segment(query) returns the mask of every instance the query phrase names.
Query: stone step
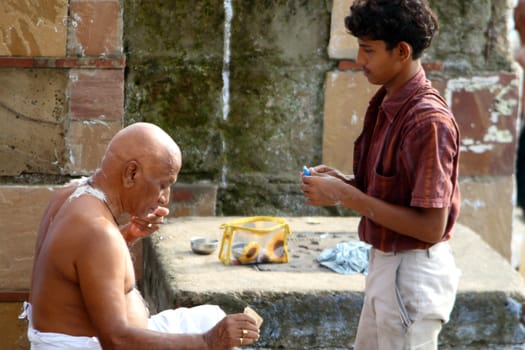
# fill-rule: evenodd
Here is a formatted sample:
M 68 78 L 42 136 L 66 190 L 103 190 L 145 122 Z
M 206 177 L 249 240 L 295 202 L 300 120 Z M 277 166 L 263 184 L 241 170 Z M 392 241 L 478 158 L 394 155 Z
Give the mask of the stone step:
M 289 241 L 290 263 L 252 266 L 224 266 L 218 257 L 218 250 L 210 255 L 195 255 L 190 248 L 190 241 L 195 235 L 222 239 L 221 224 L 239 218 L 235 217 L 185 217 L 171 220 L 154 235 L 145 241 L 144 260 L 143 291 L 153 313 L 167 308 L 205 304 L 218 304 L 228 312 L 241 312 L 246 305 L 253 307 L 265 319 L 261 329 L 261 337 L 254 349 L 347 349 L 352 348 L 363 298 L 364 278 L 362 274 L 341 275 L 319 265 L 315 259 L 323 249 L 333 247 L 337 242 L 357 239 L 358 217 L 322 217 L 316 218 L 286 217 L 294 236 Z M 525 300 L 525 282 L 506 260 L 488 246 L 475 232 L 464 226 L 458 225 L 451 243 L 457 263 L 462 272 L 456 303 L 449 323 L 445 325 L 440 337 L 440 349 L 486 350 L 497 349 L 525 349 L 525 329 L 522 322 L 522 305 Z

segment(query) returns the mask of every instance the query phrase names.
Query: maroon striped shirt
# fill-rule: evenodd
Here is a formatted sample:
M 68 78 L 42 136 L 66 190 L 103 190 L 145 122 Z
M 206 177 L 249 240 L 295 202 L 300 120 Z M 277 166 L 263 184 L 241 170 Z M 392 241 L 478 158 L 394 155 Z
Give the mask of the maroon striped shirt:
M 355 142 L 354 159 L 354 172 L 357 187 L 367 194 L 393 204 L 410 207 L 433 208 L 450 208 L 445 232 L 441 241 L 450 239 L 453 227 L 459 214 L 460 198 L 458 180 L 458 167 L 460 147 L 460 136 L 456 121 L 444 100 L 426 78 L 423 68 L 392 96 L 383 102 L 386 92 L 383 86 L 370 101 L 365 117 L 362 133 Z M 362 217 L 359 226 L 360 239 L 385 252 L 430 248 L 432 244 L 395 232 L 380 225 L 366 217 Z

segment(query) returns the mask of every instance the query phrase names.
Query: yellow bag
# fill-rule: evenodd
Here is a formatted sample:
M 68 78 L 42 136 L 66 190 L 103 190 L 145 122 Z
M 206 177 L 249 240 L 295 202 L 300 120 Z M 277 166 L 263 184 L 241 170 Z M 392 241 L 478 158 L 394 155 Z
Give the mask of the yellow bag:
M 245 218 L 222 224 L 219 228 L 224 229 L 219 255 L 219 259 L 226 265 L 252 264 L 263 263 L 284 263 L 288 262 L 287 238 L 291 233 L 289 226 L 285 219 L 282 218 L 263 216 Z

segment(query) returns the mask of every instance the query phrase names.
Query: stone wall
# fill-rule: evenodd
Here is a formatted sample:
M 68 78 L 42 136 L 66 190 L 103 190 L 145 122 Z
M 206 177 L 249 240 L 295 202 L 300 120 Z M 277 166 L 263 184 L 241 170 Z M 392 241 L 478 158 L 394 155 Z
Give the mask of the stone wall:
M 378 88 L 369 84 L 354 64 L 357 51 L 356 39 L 346 33 L 342 23 L 352 0 L 245 2 L 200 1 L 195 4 L 164 1 L 148 2 L 125 0 L 125 42 L 128 52 L 126 88 L 126 114 L 129 121 L 144 120 L 160 124 L 182 145 L 184 162 L 180 180 L 187 183 L 206 182 L 217 185 L 217 215 L 352 215 L 352 212 L 335 208 L 315 208 L 306 206 L 298 185 L 298 173 L 303 165 L 314 165 L 322 162 L 351 171 L 352 144 L 359 131 L 368 99 Z M 510 259 L 514 161 L 516 142 L 516 122 L 519 109 L 520 79 L 510 53 L 507 22 L 512 6 L 512 0 L 464 0 L 460 1 L 430 1 L 441 21 L 441 30 L 423 59 L 429 77 L 451 105 L 462 131 L 461 182 L 463 193 L 461 222 L 474 229 L 506 258 Z M 177 23 L 177 34 L 173 34 L 173 23 Z
M 349 8 L 350 0 L 301 1 L 297 0 L 256 1 L 86 0 L 5 0 L 0 2 L 0 228 L 0 301 L 8 302 L 9 313 L 27 297 L 35 234 L 42 211 L 55 188 L 76 177 L 89 175 L 96 169 L 107 141 L 124 125 L 136 121 L 151 121 L 161 126 L 175 138 L 183 150 L 183 168 L 171 202 L 171 215 L 353 215 L 349 210 L 305 207 L 297 176 L 302 166 L 324 162 L 349 171 L 353 140 L 357 135 L 367 101 L 377 88 L 369 85 L 355 66 L 356 42 L 345 32 L 341 21 Z M 453 108 L 462 132 L 461 185 L 463 193 L 461 222 L 475 230 L 503 256 L 510 259 L 514 160 L 519 94 L 519 76 L 513 65 L 506 33 L 511 0 L 481 0 L 441 1 L 430 1 L 441 19 L 442 30 L 423 60 L 429 76 Z M 1 334 L 19 334 L 17 330 L 2 327 Z
M 39 220 L 54 189 L 74 177 L 90 174 L 97 166 L 107 142 L 123 125 L 125 58 L 122 45 L 122 8 L 118 0 L 97 1 L 67 0 L 34 1 L 24 0 L 5 0 L 0 3 L 0 122 L 0 225 L 2 229 L 0 255 L 0 305 L 2 317 L 0 334 L 3 349 L 22 349 L 27 347 L 25 336 L 25 322 L 15 320 L 22 301 L 26 300 L 29 287 L 34 243 Z

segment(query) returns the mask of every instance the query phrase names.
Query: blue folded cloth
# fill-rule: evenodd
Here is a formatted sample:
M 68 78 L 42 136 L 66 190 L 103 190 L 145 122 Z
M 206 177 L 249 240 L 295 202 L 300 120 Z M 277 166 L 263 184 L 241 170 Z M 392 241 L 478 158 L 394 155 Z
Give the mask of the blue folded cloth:
M 368 273 L 368 266 L 370 246 L 369 244 L 359 241 L 350 241 L 338 243 L 335 247 L 326 249 L 322 252 L 316 260 L 322 265 L 329 268 L 334 271 L 343 274 L 348 274 L 361 273 L 365 275 Z

